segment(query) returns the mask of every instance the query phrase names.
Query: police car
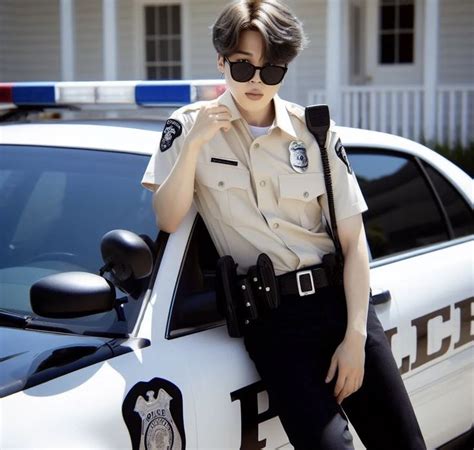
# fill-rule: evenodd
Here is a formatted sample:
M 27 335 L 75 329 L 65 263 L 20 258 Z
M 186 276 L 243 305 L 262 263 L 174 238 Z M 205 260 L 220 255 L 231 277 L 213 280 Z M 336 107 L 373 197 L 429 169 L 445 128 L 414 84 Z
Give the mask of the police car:
M 157 230 L 151 207 L 151 194 L 140 186 L 141 177 L 160 140 L 161 121 L 57 121 L 52 122 L 6 121 L 0 128 L 0 448 L 34 448 L 235 449 L 292 449 L 240 339 L 230 338 L 215 303 L 215 266 L 218 256 L 199 215 L 193 207 L 177 231 L 171 235 Z M 473 232 L 473 180 L 449 161 L 420 144 L 388 134 L 340 127 L 339 132 L 370 210 L 363 214 L 371 259 L 371 283 L 377 312 L 385 329 L 429 448 L 465 448 L 473 422 Z M 0 84 L 0 101 L 19 112 L 39 107 L 134 104 L 141 108 L 184 104 L 203 98 L 216 97 L 223 89 L 222 83 L 180 82 L 50 83 Z M 353 430 L 358 449 L 363 447 Z

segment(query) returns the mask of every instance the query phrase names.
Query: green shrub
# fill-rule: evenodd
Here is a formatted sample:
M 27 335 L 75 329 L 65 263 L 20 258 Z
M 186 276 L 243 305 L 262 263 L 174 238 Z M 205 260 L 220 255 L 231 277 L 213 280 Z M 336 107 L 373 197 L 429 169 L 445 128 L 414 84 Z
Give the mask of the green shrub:
M 446 145 L 436 144 L 430 147 L 440 154 L 448 159 L 459 167 L 472 177 L 474 177 L 474 142 L 471 142 L 467 148 L 460 147 L 462 146 L 458 144 L 453 149 Z

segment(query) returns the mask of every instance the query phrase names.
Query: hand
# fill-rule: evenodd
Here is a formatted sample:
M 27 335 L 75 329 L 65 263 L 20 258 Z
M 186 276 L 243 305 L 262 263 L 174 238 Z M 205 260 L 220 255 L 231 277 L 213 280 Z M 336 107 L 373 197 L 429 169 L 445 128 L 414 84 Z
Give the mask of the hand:
M 345 337 L 336 349 L 332 357 L 330 365 L 325 382 L 329 383 L 335 375 L 337 369 L 338 374 L 334 392 L 338 404 L 341 404 L 344 399 L 359 389 L 362 385 L 364 374 L 365 350 L 365 337 L 361 335 L 350 335 Z
M 210 141 L 217 133 L 221 129 L 228 131 L 231 127 L 230 119 L 232 118 L 229 110 L 226 106 L 217 104 L 217 102 L 213 102 L 201 108 L 197 116 L 194 124 L 189 133 L 188 138 L 190 141 L 195 143 L 200 146 Z

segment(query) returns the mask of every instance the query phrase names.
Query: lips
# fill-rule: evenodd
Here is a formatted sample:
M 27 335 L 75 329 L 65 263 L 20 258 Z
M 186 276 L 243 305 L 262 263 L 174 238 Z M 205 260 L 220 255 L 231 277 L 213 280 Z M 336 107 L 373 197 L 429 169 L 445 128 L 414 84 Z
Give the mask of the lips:
M 259 92 L 248 92 L 244 94 L 248 97 L 246 98 L 248 98 L 252 100 L 260 100 L 263 96 L 263 94 Z

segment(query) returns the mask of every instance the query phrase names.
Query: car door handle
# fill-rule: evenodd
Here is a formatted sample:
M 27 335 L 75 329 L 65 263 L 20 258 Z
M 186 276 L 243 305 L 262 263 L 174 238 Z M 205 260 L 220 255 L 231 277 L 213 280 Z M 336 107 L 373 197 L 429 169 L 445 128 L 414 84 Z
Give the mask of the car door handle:
M 389 290 L 385 290 L 373 295 L 372 293 L 371 298 L 371 302 L 375 305 L 386 303 L 390 301 L 391 299 L 391 294 Z

